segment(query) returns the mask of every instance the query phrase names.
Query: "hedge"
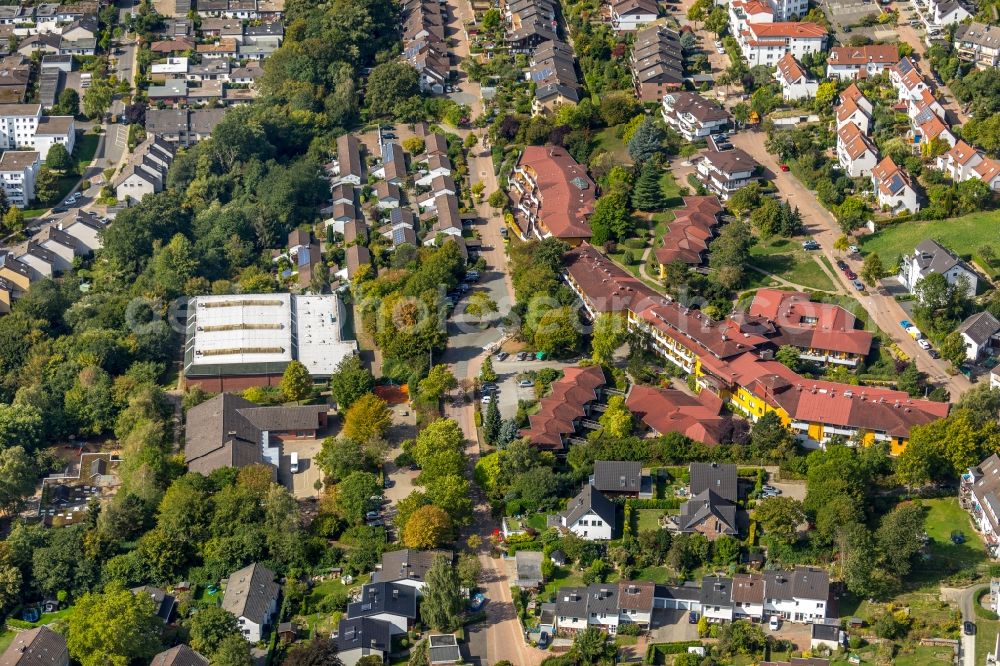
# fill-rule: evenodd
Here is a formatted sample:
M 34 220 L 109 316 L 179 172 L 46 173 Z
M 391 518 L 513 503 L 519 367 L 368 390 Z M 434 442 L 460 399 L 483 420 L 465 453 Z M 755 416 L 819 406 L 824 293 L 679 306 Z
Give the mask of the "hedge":
M 672 497 L 663 499 L 650 499 L 616 498 L 616 501 L 630 506 L 632 510 L 647 509 L 678 509 L 681 502 L 679 498 Z
M 698 640 L 667 643 L 651 644 L 648 646 L 644 662 L 648 664 L 663 663 L 663 660 L 657 658 L 668 655 L 686 653 L 689 647 L 703 647 L 702 642 Z

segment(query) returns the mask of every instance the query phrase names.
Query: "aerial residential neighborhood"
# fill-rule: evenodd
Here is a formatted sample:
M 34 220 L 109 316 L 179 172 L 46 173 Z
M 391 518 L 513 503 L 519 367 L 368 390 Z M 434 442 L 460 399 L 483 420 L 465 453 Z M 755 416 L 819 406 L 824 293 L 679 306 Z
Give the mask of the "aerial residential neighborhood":
M 0 666 L 372 666 L 376 664 L 514 666 L 997 665 L 1000 652 L 1000 9 L 988 0 L 364 0 L 84 0 L 68 5 L 20 2 L 0 10 Z

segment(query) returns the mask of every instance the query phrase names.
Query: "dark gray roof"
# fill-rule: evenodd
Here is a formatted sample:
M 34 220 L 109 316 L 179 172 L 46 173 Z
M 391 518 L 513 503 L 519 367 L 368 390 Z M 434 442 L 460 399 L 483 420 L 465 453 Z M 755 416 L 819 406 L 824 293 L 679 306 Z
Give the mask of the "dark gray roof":
M 340 653 L 363 648 L 389 652 L 391 648 L 391 624 L 385 621 L 364 617 L 350 619 L 341 619 L 337 639 L 337 648 Z
M 707 520 L 716 520 L 718 530 L 726 534 L 734 535 L 738 533 L 738 526 L 736 520 L 737 506 L 710 490 L 704 490 L 682 505 L 678 519 L 678 525 L 682 531 L 691 531 L 698 525 Z
M 995 49 L 1000 48 L 1000 27 L 985 24 L 977 22 L 959 25 L 955 31 L 955 42 L 967 42 L 978 45 L 982 47 Z
M 589 613 L 606 614 L 617 614 L 618 608 L 618 594 L 619 592 L 617 583 L 594 583 L 587 588 L 587 609 Z
M 281 589 L 275 581 L 275 574 L 269 569 L 259 564 L 255 563 L 233 573 L 229 577 L 222 603 L 222 607 L 237 617 L 245 617 L 259 625 L 266 624 L 271 604 L 277 600 Z
M 825 601 L 829 598 L 829 575 L 825 570 L 814 567 L 796 567 L 793 573 L 793 581 L 792 590 L 794 598 Z
M 587 588 L 583 587 L 563 587 L 557 591 L 556 608 L 556 614 L 561 617 L 588 618 Z
M 691 582 L 678 586 L 656 585 L 654 593 L 654 598 L 671 599 L 676 599 L 694 601 L 699 600 L 701 595 L 701 587 L 696 583 Z
M 703 606 L 709 605 L 714 606 L 727 607 L 732 606 L 732 579 L 728 578 L 713 576 L 705 576 L 702 581 L 699 600 Z
M 839 641 L 840 629 L 839 625 L 817 624 L 813 624 L 811 627 L 811 638 L 820 640 Z
M 146 585 L 137 587 L 130 590 L 137 595 L 146 594 L 150 596 L 154 602 L 155 614 L 165 622 L 169 622 L 175 606 L 176 602 L 175 598 L 162 589 Z
M 451 634 L 445 634 L 443 635 L 432 635 L 428 637 L 429 649 L 429 664 L 448 664 L 461 661 L 461 656 L 456 637 Z
M 65 637 L 45 626 L 41 626 L 27 631 L 17 633 L 5 652 L 0 657 L 0 666 L 60 666 L 69 662 Z
M 993 336 L 1000 332 L 1000 322 L 989 311 L 984 311 L 975 314 L 967 318 L 959 327 L 957 331 L 966 335 L 974 342 L 978 345 L 984 344 Z
M 371 583 L 363 586 L 361 600 L 349 604 L 347 608 L 347 618 L 367 617 L 380 614 L 389 614 L 414 619 L 416 618 L 416 592 L 413 587 L 396 583 Z
M 588 483 L 575 498 L 571 499 L 564 513 L 566 527 L 570 527 L 582 517 L 592 510 L 614 529 L 615 525 L 616 513 L 614 504 L 595 488 Z
M 296 406 L 251 407 L 238 410 L 238 414 L 244 418 L 260 431 L 278 432 L 316 430 L 319 426 L 319 415 L 328 411 L 328 407 L 324 405 L 301 405 Z
M 206 475 L 216 468 L 224 466 L 241 466 L 262 462 L 260 447 L 261 432 L 239 413 L 240 409 L 257 407 L 237 394 L 222 393 L 188 410 L 185 429 L 186 434 L 185 461 L 193 471 L 197 471 Z
M 917 245 L 915 249 L 916 262 L 922 273 L 932 272 L 945 273 L 954 266 L 962 263 L 960 259 L 949 250 L 933 240 L 927 239 Z
M 641 481 L 641 466 L 640 462 L 622 461 L 597 461 L 595 464 L 592 485 L 600 491 L 604 492 L 635 493 L 639 492 Z
M 529 584 L 536 584 L 541 583 L 543 579 L 542 570 L 542 562 L 544 558 L 542 551 L 535 551 L 519 550 L 515 555 L 515 565 L 518 584 L 522 585 Z
M 209 666 L 209 660 L 185 644 L 181 644 L 155 655 L 152 660 L 150 666 Z
M 690 491 L 692 495 L 697 495 L 707 489 L 711 490 L 719 496 L 732 502 L 737 501 L 737 468 L 735 464 L 704 463 L 690 463 Z
M 793 591 L 793 579 L 789 572 L 785 571 L 765 571 L 763 575 L 765 579 L 765 599 L 791 600 L 794 598 Z
M 404 580 L 423 581 L 436 556 L 444 556 L 451 562 L 454 555 L 449 551 L 438 550 L 428 551 L 422 551 L 411 549 L 403 549 L 384 553 L 382 557 L 381 570 L 375 572 L 372 577 L 372 582 L 384 583 Z

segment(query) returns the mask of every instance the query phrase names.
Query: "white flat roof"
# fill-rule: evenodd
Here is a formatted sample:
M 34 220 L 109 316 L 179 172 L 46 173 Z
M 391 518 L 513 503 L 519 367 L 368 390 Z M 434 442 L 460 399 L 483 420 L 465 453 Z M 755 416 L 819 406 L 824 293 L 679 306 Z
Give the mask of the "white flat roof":
M 342 340 L 341 333 L 346 310 L 337 294 L 310 296 L 294 296 L 295 304 L 297 343 L 297 358 L 308 370 L 312 376 L 330 376 L 344 357 L 358 353 L 357 342 L 352 340 Z
M 194 363 L 199 364 L 240 364 L 288 362 L 292 360 L 292 311 L 290 294 L 241 294 L 222 296 L 201 296 L 194 300 L 196 311 L 196 327 L 194 339 Z

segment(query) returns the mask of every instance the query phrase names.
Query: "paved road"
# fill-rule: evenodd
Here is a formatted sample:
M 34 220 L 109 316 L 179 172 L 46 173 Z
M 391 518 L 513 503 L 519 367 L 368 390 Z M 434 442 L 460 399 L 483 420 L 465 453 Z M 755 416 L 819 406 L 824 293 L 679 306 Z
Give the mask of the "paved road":
M 800 210 L 806 231 L 820 243 L 823 254 L 833 263 L 842 258 L 848 262 L 856 273 L 860 273 L 861 261 L 858 257 L 848 258 L 844 257 L 834 249 L 834 243 L 842 233 L 834 217 L 818 201 L 815 195 L 790 173 L 781 171 L 775 157 L 768 153 L 764 146 L 767 135 L 763 132 L 744 131 L 732 136 L 732 143 L 752 156 L 770 172 L 767 177 L 773 181 L 780 194 Z M 933 359 L 923 350 L 900 327 L 898 322 L 908 316 L 894 298 L 871 292 L 858 293 L 838 271 L 835 275 L 838 286 L 843 286 L 861 304 L 878 327 L 890 337 L 917 365 L 918 369 L 927 374 L 933 382 L 944 385 L 950 393 L 952 401 L 971 388 L 971 384 L 963 375 L 949 376 L 944 362 Z
M 976 622 L 976 618 L 974 610 L 975 598 L 976 593 L 984 587 L 983 585 L 975 585 L 962 590 L 958 600 L 963 622 L 966 621 Z M 961 638 L 960 659 L 961 666 L 975 666 L 976 639 L 975 635 L 967 636 L 963 630 Z

